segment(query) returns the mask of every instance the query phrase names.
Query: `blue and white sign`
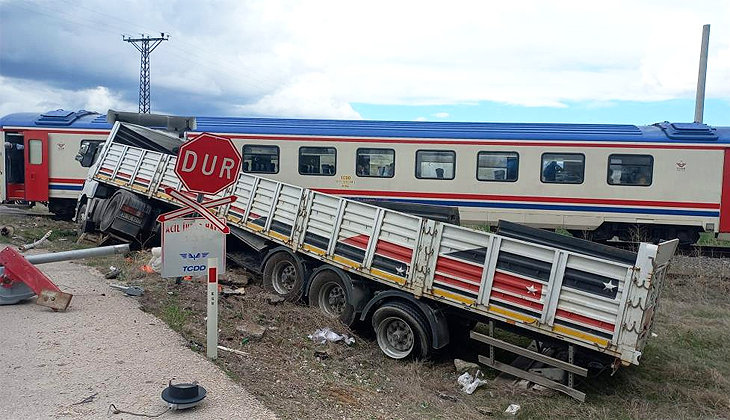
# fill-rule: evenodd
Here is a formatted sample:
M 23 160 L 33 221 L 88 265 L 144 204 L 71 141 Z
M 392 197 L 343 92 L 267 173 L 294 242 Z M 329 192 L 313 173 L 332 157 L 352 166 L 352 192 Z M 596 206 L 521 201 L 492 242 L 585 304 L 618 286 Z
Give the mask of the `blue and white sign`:
M 218 273 L 225 273 L 225 234 L 218 228 L 204 218 L 179 218 L 167 221 L 162 224 L 162 277 L 203 276 L 207 275 L 208 263 L 209 258 L 216 258 L 219 262 Z

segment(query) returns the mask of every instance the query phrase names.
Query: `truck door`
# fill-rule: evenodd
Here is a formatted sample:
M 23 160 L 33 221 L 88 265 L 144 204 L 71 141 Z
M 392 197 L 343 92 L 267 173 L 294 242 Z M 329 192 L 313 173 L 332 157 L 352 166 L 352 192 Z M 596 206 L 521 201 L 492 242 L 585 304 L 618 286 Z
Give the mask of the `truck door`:
M 24 133 L 25 147 L 25 199 L 28 201 L 48 201 L 49 172 L 48 151 L 48 132 L 27 131 Z

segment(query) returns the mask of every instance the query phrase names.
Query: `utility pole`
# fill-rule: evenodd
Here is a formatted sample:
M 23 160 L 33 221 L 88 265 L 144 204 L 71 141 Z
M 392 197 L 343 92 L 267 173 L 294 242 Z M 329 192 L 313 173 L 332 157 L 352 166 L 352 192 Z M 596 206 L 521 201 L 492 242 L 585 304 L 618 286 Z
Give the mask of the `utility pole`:
M 698 80 L 696 94 L 696 101 L 694 121 L 696 123 L 702 123 L 703 121 L 704 104 L 705 96 L 705 89 L 707 66 L 710 29 L 710 24 L 705 24 L 703 27 L 700 56 Z
M 141 54 L 140 80 L 139 95 L 139 113 L 150 113 L 150 53 L 155 50 L 160 43 L 169 39 L 169 34 L 161 33 L 160 37 L 151 38 L 148 36 L 143 35 L 139 38 L 133 38 L 123 35 L 123 40 L 133 45 Z

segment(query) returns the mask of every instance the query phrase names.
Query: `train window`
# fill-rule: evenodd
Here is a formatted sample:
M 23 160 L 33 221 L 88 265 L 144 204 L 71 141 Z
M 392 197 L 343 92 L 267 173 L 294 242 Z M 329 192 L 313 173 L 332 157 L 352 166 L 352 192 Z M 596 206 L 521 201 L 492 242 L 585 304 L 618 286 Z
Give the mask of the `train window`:
M 356 175 L 362 177 L 369 177 L 390 178 L 394 176 L 395 153 L 394 149 L 363 148 L 357 149 L 356 170 Z
M 316 175 L 333 176 L 336 172 L 336 149 L 332 147 L 301 147 L 299 150 L 299 173 L 303 175 Z
M 653 164 L 653 157 L 650 155 L 641 155 L 613 154 L 608 157 L 608 170 L 607 181 L 609 185 L 648 186 L 652 184 Z
M 548 183 L 579 184 L 584 181 L 585 157 L 583 154 L 565 153 L 546 153 L 542 155 L 541 182 Z
M 243 172 L 250 173 L 262 173 L 275 174 L 279 172 L 279 156 L 280 154 L 278 146 L 244 145 L 243 150 Z
M 481 181 L 491 181 L 512 182 L 516 181 L 518 177 L 519 157 L 518 153 L 514 152 L 479 152 L 477 156 L 477 179 Z
M 39 165 L 43 163 L 43 144 L 41 140 L 29 140 L 29 163 L 33 165 Z
M 423 179 L 444 179 L 449 180 L 454 179 L 455 173 L 456 153 L 453 151 L 419 150 L 416 153 L 416 178 Z

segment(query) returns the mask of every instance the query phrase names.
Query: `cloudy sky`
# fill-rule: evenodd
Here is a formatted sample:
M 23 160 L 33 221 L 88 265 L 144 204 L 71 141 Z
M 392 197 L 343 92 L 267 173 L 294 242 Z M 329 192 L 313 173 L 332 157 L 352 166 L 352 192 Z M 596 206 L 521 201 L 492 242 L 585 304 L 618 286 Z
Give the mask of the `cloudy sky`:
M 592 1 L 395 1 L 277 1 L 179 1 L 0 0 L 0 114 L 55 109 L 86 109 L 104 112 L 109 108 L 137 111 L 140 55 L 132 45 L 122 41 L 122 35 L 171 34 L 151 55 L 152 112 L 192 115 L 284 116 L 288 117 L 452 121 L 573 122 L 650 124 L 659 121 L 692 121 L 702 25 L 711 24 L 705 123 L 730 126 L 730 0 Z

